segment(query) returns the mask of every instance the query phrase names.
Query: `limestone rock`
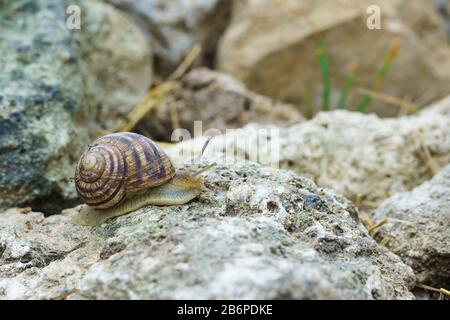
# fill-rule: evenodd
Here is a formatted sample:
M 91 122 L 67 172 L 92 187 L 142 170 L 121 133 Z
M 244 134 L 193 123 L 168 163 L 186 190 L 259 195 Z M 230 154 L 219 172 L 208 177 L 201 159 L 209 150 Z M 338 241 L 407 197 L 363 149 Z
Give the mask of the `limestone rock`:
M 450 287 L 450 165 L 442 169 L 432 180 L 428 181 L 417 187 L 410 192 L 398 193 L 388 199 L 375 211 L 374 218 L 379 221 L 387 217 L 387 223 L 380 228 L 376 239 L 385 241 L 386 245 L 406 263 L 411 266 L 416 274 L 418 283 L 445 288 Z
M 0 215 L 0 298 L 7 299 L 86 299 L 259 299 L 282 298 L 309 299 L 413 299 L 409 289 L 415 284 L 412 270 L 387 249 L 377 244 L 358 220 L 357 211 L 349 201 L 317 186 L 311 181 L 289 172 L 242 163 L 231 166 L 219 166 L 205 174 L 205 191 L 189 204 L 169 207 L 146 207 L 128 215 L 116 218 L 94 228 L 74 226 L 68 222 L 77 209 L 68 210 L 62 215 L 56 215 L 46 218 L 40 213 L 33 212 L 25 214 L 14 208 Z M 212 157 L 203 159 L 208 162 L 218 160 Z
M 228 75 L 203 68 L 198 68 L 188 73 L 182 78 L 178 87 L 162 98 L 149 115 L 140 123 L 139 127 L 144 128 L 154 139 L 170 141 L 174 126 L 187 129 L 193 134 L 197 133 L 194 129 L 194 121 L 201 121 L 202 130 L 215 129 L 223 133 L 228 129 L 239 128 L 249 123 L 259 123 L 264 124 L 271 123 L 283 126 L 287 126 L 304 121 L 304 119 L 299 110 L 294 106 L 282 103 L 249 91 L 241 82 Z M 174 112 L 179 123 L 173 123 Z
M 450 117 L 450 95 L 445 98 L 433 104 L 426 108 L 421 111 L 421 114 L 441 114 L 441 115 L 446 117 Z
M 434 113 L 389 119 L 381 119 L 377 116 L 341 110 L 337 111 L 320 113 L 314 119 L 286 128 L 275 126 L 250 125 L 224 135 L 213 137 L 204 154 L 221 154 L 226 159 L 240 158 L 259 162 L 264 165 L 285 168 L 314 180 L 317 185 L 334 189 L 361 206 L 365 214 L 369 213 L 385 199 L 398 192 L 408 191 L 432 177 L 435 171 L 450 163 L 450 118 Z M 199 155 L 206 139 L 198 138 L 191 143 L 184 144 L 174 150 L 168 150 L 173 158 L 188 159 Z
M 381 89 L 383 93 L 402 99 L 413 100 L 420 108 L 449 93 L 448 84 L 450 76 L 450 49 L 447 43 L 446 25 L 434 8 L 432 1 L 381 0 L 321 1 L 310 0 L 304 1 L 281 0 L 277 1 L 268 0 L 254 1 L 245 0 L 234 2 L 230 24 L 219 45 L 217 62 L 219 69 L 229 73 L 242 80 L 251 90 L 283 101 L 298 104 L 304 109 L 308 107 L 303 98 L 308 93 L 313 99 L 313 105 L 317 108 L 321 108 L 323 85 L 317 60 L 316 35 L 320 35 L 326 45 L 330 68 L 331 86 L 331 107 L 335 107 L 346 78 L 352 65 L 357 64 L 355 79 L 348 99 L 347 108 L 353 111 L 363 95 L 356 88 L 370 88 L 377 70 L 386 56 L 394 40 L 400 40 L 400 50 L 390 69 Z M 381 17 L 381 30 L 369 30 L 367 26 L 368 8 L 374 5 L 378 6 Z M 378 101 L 373 101 L 368 111 L 374 111 L 383 116 L 395 115 L 400 111 L 397 107 Z M 432 82 L 433 90 L 429 89 Z

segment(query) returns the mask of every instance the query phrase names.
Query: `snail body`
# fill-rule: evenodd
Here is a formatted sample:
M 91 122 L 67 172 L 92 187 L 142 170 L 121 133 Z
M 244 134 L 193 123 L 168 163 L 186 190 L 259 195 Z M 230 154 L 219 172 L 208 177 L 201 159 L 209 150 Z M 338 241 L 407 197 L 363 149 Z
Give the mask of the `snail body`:
M 201 193 L 203 186 L 203 178 L 184 170 L 175 171 L 169 157 L 151 140 L 139 134 L 127 132 L 105 135 L 90 144 L 80 158 L 75 171 L 75 185 L 80 198 L 86 203 L 72 222 L 78 225 L 88 225 L 92 226 L 100 224 L 111 218 L 126 214 L 147 205 L 179 205 L 189 202 Z

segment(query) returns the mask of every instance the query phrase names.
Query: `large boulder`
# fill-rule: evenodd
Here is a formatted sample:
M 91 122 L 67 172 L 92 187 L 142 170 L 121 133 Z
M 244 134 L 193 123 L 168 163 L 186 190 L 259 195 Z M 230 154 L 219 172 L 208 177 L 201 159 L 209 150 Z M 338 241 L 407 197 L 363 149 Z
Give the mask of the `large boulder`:
M 381 221 L 387 218 L 387 223 L 380 227 L 376 236 L 378 240 L 383 242 L 387 246 L 405 262 L 412 267 L 417 277 L 417 281 L 422 284 L 445 288 L 450 287 L 450 166 L 447 166 L 432 179 L 415 188 L 410 192 L 398 193 L 385 201 L 375 212 L 374 217 L 375 221 Z
M 401 117 L 392 119 L 383 119 L 373 114 L 369 115 L 341 110 L 343 111 L 321 112 L 314 119 L 286 128 L 275 126 L 251 125 L 214 137 L 206 150 L 205 154 L 219 153 L 228 158 L 234 157 L 256 161 L 264 165 L 285 168 L 314 180 L 317 185 L 334 189 L 356 203 L 364 213 L 370 213 L 385 199 L 398 192 L 407 191 L 429 179 L 442 167 L 450 163 L 450 118 L 438 113 L 431 112 L 418 116 Z M 205 138 L 198 138 L 192 143 L 183 145 L 173 151 L 184 154 L 185 159 L 200 154 Z
M 70 179 L 73 175 L 75 162 L 89 139 L 87 125 L 98 116 L 105 115 L 104 109 L 99 108 L 103 99 L 110 109 L 113 103 L 111 96 L 116 98 L 132 87 L 131 95 L 141 95 L 149 84 L 149 75 L 141 78 L 142 70 L 149 71 L 150 62 L 142 58 L 148 53 L 147 47 L 135 44 L 132 51 L 123 38 L 138 39 L 138 29 L 128 27 L 126 18 L 112 8 L 103 4 L 89 3 L 89 10 L 82 10 L 81 29 L 70 30 L 66 25 L 66 4 L 57 0 L 21 0 L 17 1 L 3 1 L 0 6 L 0 208 L 28 204 L 45 209 L 49 212 L 57 212 L 63 202 L 76 200 L 76 191 Z M 95 38 L 107 32 L 101 28 L 108 28 L 112 36 Z M 135 66 L 139 63 L 139 70 L 129 68 L 136 56 Z M 112 77 L 118 81 L 105 81 L 105 76 Z M 136 85 L 133 74 L 143 82 Z M 130 72 L 126 77 L 122 77 L 122 72 Z M 116 68 L 113 75 L 110 66 Z M 118 99 L 118 103 L 125 101 Z
M 321 108 L 323 84 L 317 59 L 316 39 L 319 34 L 325 43 L 329 61 L 331 82 L 331 107 L 335 107 L 351 65 L 357 64 L 356 74 L 346 108 L 353 110 L 362 97 L 360 88 L 370 88 L 377 70 L 381 65 L 394 41 L 400 39 L 400 49 L 380 89 L 384 93 L 401 99 L 406 98 L 413 101 L 420 107 L 449 93 L 448 84 L 450 77 L 450 50 L 444 21 L 440 18 L 431 1 L 382 0 L 320 1 L 274 1 L 270 0 L 252 1 L 244 0 L 234 2 L 230 24 L 220 42 L 217 61 L 219 69 L 229 73 L 242 80 L 250 89 L 283 101 L 297 104 L 306 109 L 308 104 L 303 101 L 306 94 L 311 96 L 314 107 Z M 382 30 L 369 30 L 365 23 L 370 16 L 367 11 L 373 4 L 380 8 Z M 396 115 L 399 111 L 398 107 L 374 100 L 368 111 L 374 111 L 385 116 Z
M 105 0 L 131 16 L 145 34 L 155 53 L 155 69 L 159 75 L 166 76 L 172 72 L 194 45 L 199 44 L 203 50 L 199 60 L 201 64 L 211 66 L 214 60 L 217 43 L 227 24 L 232 1 L 224 0 L 209 0 L 195 1 L 173 0 L 142 0 L 138 1 L 118 0 Z
M 302 122 L 304 119 L 299 110 L 295 106 L 283 103 L 251 92 L 239 81 L 229 75 L 204 68 L 198 68 L 188 73 L 180 80 L 178 85 L 166 95 L 161 98 L 149 114 L 139 123 L 138 128 L 144 129 L 144 133 L 149 133 L 154 139 L 170 141 L 174 129 L 178 127 L 188 129 L 191 134 L 199 134 L 211 129 L 224 133 L 228 129 L 233 129 L 242 127 L 249 123 L 274 124 L 284 127 Z M 201 121 L 201 127 L 195 128 L 195 121 Z
M 149 206 L 94 227 L 73 226 L 69 221 L 77 212 L 77 208 L 45 218 L 42 213 L 11 209 L 0 215 L 0 298 L 7 299 L 212 299 L 409 299 L 414 298 L 409 290 L 415 285 L 412 270 L 386 248 L 377 244 L 359 221 L 357 211 L 349 201 L 326 190 L 316 187 L 313 182 L 287 171 L 261 167 L 255 164 L 221 165 L 205 174 L 205 189 L 199 198 L 185 205 L 164 207 Z M 205 162 L 218 161 L 218 158 L 208 157 Z

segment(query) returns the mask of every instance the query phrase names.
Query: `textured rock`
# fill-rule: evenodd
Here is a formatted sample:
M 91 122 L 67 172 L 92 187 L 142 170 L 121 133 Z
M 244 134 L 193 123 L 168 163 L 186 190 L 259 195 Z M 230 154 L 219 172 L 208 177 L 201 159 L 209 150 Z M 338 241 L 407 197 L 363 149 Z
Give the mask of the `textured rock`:
M 101 124 L 105 128 L 110 128 L 116 124 L 118 118 L 128 113 L 148 91 L 152 81 L 152 53 L 151 48 L 148 44 L 144 35 L 130 18 L 113 7 L 99 1 L 71 1 L 80 5 L 82 12 L 82 24 L 81 29 L 73 32 L 73 36 L 77 44 L 78 52 L 86 74 L 86 94 L 90 102 L 91 107 L 88 113 L 91 119 Z
M 0 99 L 0 198 L 0 208 L 31 203 L 37 207 L 43 207 L 48 212 L 56 212 L 62 201 L 77 199 L 75 189 L 69 179 L 73 174 L 75 161 L 89 140 L 86 125 L 95 119 L 95 114 L 105 116 L 105 106 L 112 109 L 112 103 L 126 103 L 120 97 L 126 90 L 129 100 L 134 94 L 139 95 L 148 87 L 148 79 L 137 75 L 149 69 L 150 62 L 136 61 L 133 70 L 131 60 L 137 57 L 143 58 L 149 50 L 144 48 L 141 52 L 137 43 L 130 47 L 130 43 L 139 38 L 136 34 L 139 30 L 128 27 L 126 19 L 111 7 L 90 1 L 88 10 L 83 10 L 80 30 L 69 30 L 66 26 L 66 7 L 63 2 L 55 0 L 22 0 L 18 1 L 3 1 L 0 5 Z M 106 76 L 116 80 L 105 81 Z M 121 77 L 125 71 L 128 75 Z M 104 101 L 104 106 L 99 101 Z
M 227 23 L 231 2 L 227 0 L 202 0 L 198 1 L 174 0 L 142 0 L 138 1 L 118 0 L 105 0 L 131 16 L 145 33 L 155 53 L 156 70 L 160 75 L 165 76 L 175 69 L 182 59 L 196 43 L 201 44 L 203 53 L 201 59 L 204 64 L 211 65 L 214 59 L 217 42 L 224 30 Z
M 346 111 L 332 111 L 318 114 L 314 119 L 286 128 L 250 125 L 244 128 L 212 139 L 205 153 L 218 153 L 232 156 L 235 149 L 238 157 L 260 162 L 264 165 L 279 166 L 286 169 L 290 169 L 301 175 L 313 179 L 319 186 L 332 188 L 358 204 L 367 213 L 378 206 L 383 200 L 398 192 L 407 191 L 431 178 L 434 171 L 450 162 L 450 118 L 435 113 L 391 119 L 381 119 L 376 116 Z M 196 142 L 183 145 L 175 151 L 185 154 L 185 158 L 199 153 L 205 139 L 197 139 Z M 271 142 L 258 148 L 260 138 L 271 137 Z
M 294 103 L 307 109 L 302 97 L 308 92 L 313 98 L 313 106 L 321 107 L 323 86 L 316 54 L 315 37 L 319 32 L 326 45 L 330 68 L 332 108 L 336 105 L 347 75 L 352 64 L 357 63 L 356 75 L 346 108 L 353 110 L 362 97 L 356 88 L 370 88 L 378 69 L 394 40 L 398 38 L 401 42 L 400 50 L 381 88 L 381 92 L 400 98 L 409 98 L 421 107 L 447 94 L 450 71 L 450 49 L 447 44 L 446 25 L 434 9 L 432 1 L 383 0 L 317 1 L 313 0 L 301 1 L 274 1 L 270 0 L 254 1 L 245 0 L 234 2 L 230 24 L 219 45 L 217 62 L 219 69 L 229 73 L 242 80 L 250 89 L 283 101 Z M 382 30 L 369 30 L 365 24 L 369 16 L 366 12 L 369 5 L 378 5 L 381 12 Z M 399 112 L 398 108 L 379 101 L 373 101 L 368 111 L 375 111 L 381 115 L 394 115 Z M 432 82 L 433 89 L 429 90 Z
M 179 127 L 187 129 L 194 134 L 194 121 L 202 121 L 202 130 L 217 129 L 223 133 L 227 129 L 239 128 L 249 123 L 271 123 L 283 126 L 291 125 L 303 121 L 301 113 L 294 106 L 275 101 L 247 90 L 241 82 L 228 75 L 202 68 L 191 71 L 182 78 L 179 86 L 161 99 L 150 114 L 140 123 L 140 127 L 145 129 L 154 139 L 170 141 L 174 126 L 172 121 L 174 112 L 176 113 Z
M 386 218 L 388 222 L 378 230 L 377 239 L 383 242 L 394 252 L 401 257 L 403 261 L 412 267 L 416 274 L 418 283 L 446 288 L 450 287 L 450 166 L 446 166 L 431 180 L 426 182 L 409 192 L 396 194 L 387 200 L 375 211 L 374 219 L 379 220 Z
M 429 114 L 440 114 L 447 117 L 450 117 L 450 96 L 447 96 L 447 97 L 441 100 L 422 110 L 421 113 L 426 115 Z
M 79 62 L 69 31 L 65 26 L 65 7 L 58 1 L 6 1 L 1 4 L 0 19 L 0 96 L 0 207 L 22 204 L 51 194 L 55 197 L 75 197 L 74 188 L 68 187 L 68 177 L 73 176 L 73 158 L 81 150 L 81 146 L 89 140 L 83 131 L 80 120 L 83 116 L 85 101 L 83 97 L 83 76 L 78 72 Z
M 358 221 L 357 212 L 350 202 L 323 189 L 317 188 L 310 180 L 299 177 L 287 171 L 261 167 L 255 164 L 236 164 L 232 166 L 219 166 L 206 174 L 205 190 L 199 198 L 186 205 L 169 207 L 147 207 L 94 228 L 73 226 L 68 221 L 77 210 L 68 210 L 63 214 L 44 218 L 42 214 L 34 212 L 24 214 L 18 209 L 12 209 L 0 215 L 0 299 L 90 298 L 98 299 L 199 298 L 223 298 L 370 299 L 412 299 L 409 289 L 415 284 L 412 270 L 387 249 L 377 244 Z M 209 162 L 218 160 L 211 157 L 203 160 Z

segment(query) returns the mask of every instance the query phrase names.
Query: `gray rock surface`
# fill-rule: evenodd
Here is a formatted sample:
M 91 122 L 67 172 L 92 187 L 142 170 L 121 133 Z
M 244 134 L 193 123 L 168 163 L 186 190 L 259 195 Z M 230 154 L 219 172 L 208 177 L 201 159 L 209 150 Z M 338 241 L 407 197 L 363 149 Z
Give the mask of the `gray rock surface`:
M 38 198 L 52 194 L 56 197 L 75 197 L 74 188 L 69 187 L 68 177 L 73 175 L 73 159 L 88 140 L 87 135 L 81 127 L 85 105 L 83 94 L 83 76 L 78 72 L 80 65 L 75 46 L 71 40 L 70 32 L 65 26 L 65 6 L 58 1 L 8 1 L 0 3 L 0 164 L 0 208 L 26 203 Z
M 300 112 L 295 106 L 283 103 L 251 92 L 239 81 L 229 75 L 204 68 L 198 68 L 186 74 L 180 81 L 178 86 L 161 99 L 148 115 L 139 125 L 154 138 L 158 140 L 170 141 L 174 126 L 187 129 L 194 135 L 194 121 L 202 121 L 202 130 L 216 129 L 223 133 L 228 129 L 240 128 L 250 123 L 271 123 L 284 127 L 302 122 L 304 119 Z M 178 119 L 177 123 L 173 123 L 174 113 Z
M 375 115 L 369 115 L 346 111 L 332 111 L 318 114 L 314 119 L 286 128 L 275 126 L 250 125 L 221 136 L 215 136 L 204 153 L 213 154 L 232 155 L 235 149 L 238 158 L 249 158 L 264 165 L 278 166 L 290 170 L 314 180 L 317 185 L 334 189 L 354 202 L 366 213 L 370 213 L 385 199 L 396 193 L 410 190 L 421 183 L 430 179 L 436 171 L 450 162 L 450 118 L 437 113 L 429 113 L 418 116 L 402 117 L 390 119 L 381 119 Z M 199 154 L 205 140 L 200 138 L 169 152 L 174 156 L 177 151 L 188 156 Z M 270 136 L 271 142 L 266 146 L 262 145 L 252 153 L 247 151 L 259 145 L 259 139 Z
M 375 211 L 374 218 L 377 222 L 387 217 L 387 223 L 378 229 L 377 240 L 382 241 L 406 263 L 411 266 L 416 274 L 418 282 L 422 284 L 446 288 L 450 287 L 450 165 L 443 169 L 431 180 L 426 182 L 409 192 L 396 194 L 387 200 Z
M 36 212 L 23 213 L 17 208 L 0 214 L 0 299 L 86 299 L 117 299 L 182 298 L 186 299 L 217 298 L 252 299 L 269 298 L 323 299 L 413 299 L 409 289 L 415 284 L 412 270 L 386 248 L 378 245 L 358 221 L 357 212 L 350 202 L 323 189 L 318 188 L 310 181 L 287 171 L 265 168 L 252 164 L 229 166 L 219 166 L 206 174 L 205 190 L 199 198 L 186 205 L 169 207 L 147 207 L 94 228 L 74 226 L 68 222 L 77 209 L 71 209 L 47 218 Z M 207 157 L 206 162 L 218 160 Z
M 138 1 L 118 0 L 105 0 L 131 16 L 136 23 L 146 35 L 148 40 L 155 52 L 155 70 L 162 76 L 166 76 L 172 72 L 195 44 L 201 45 L 203 53 L 200 58 L 201 64 L 213 66 L 217 42 L 223 33 L 228 21 L 228 17 L 232 1 L 226 0 L 198 0 L 194 1 L 176 0 L 142 0 Z
M 32 203 L 48 212 L 56 212 L 62 201 L 77 199 L 75 189 L 69 179 L 74 174 L 74 163 L 89 140 L 86 126 L 96 120 L 96 115 L 105 116 L 102 106 L 107 106 L 110 112 L 113 99 L 116 106 L 124 102 L 119 96 L 127 90 L 128 99 L 132 99 L 133 94 L 140 96 L 148 88 L 150 75 L 138 76 L 150 70 L 150 61 L 141 60 L 148 54 L 147 46 L 141 47 L 136 43 L 130 47 L 129 43 L 139 39 L 138 29 L 128 27 L 126 18 L 113 8 L 90 1 L 88 10 L 82 10 L 80 30 L 69 30 L 66 26 L 66 3 L 56 0 L 19 0 L 15 1 L 2 1 L 0 7 L 0 208 Z M 135 62 L 130 62 L 137 57 L 142 59 Z M 115 80 L 104 81 L 106 76 Z M 122 72 L 127 72 L 127 76 L 123 79 Z M 108 32 L 101 28 L 109 28 Z

